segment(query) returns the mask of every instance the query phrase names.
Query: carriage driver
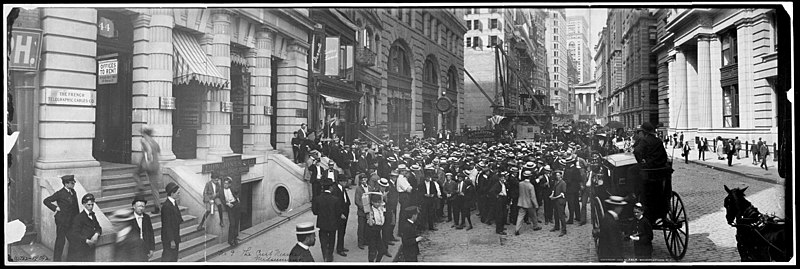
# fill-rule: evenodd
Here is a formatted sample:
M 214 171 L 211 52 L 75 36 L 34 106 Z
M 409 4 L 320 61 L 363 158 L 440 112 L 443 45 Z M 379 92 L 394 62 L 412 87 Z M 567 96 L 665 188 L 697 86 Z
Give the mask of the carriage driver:
M 668 209 L 668 199 L 671 192 L 671 182 L 667 180 L 670 176 L 671 168 L 667 168 L 668 155 L 661 141 L 656 135 L 654 126 L 649 122 L 644 122 L 637 130 L 637 138 L 634 146 L 634 155 L 641 168 L 642 185 L 644 193 L 640 195 L 642 203 L 648 208 L 650 208 L 646 217 L 651 220 L 657 220 L 665 216 Z

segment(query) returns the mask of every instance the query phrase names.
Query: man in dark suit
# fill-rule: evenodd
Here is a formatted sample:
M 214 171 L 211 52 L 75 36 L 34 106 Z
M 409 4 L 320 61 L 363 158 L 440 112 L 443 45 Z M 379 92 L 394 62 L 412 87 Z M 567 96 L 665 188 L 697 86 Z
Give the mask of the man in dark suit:
M 380 193 L 381 193 L 385 204 L 385 210 L 384 214 L 385 218 L 382 228 L 382 235 L 381 237 L 385 245 L 394 245 L 394 242 L 400 241 L 394 237 L 394 229 L 397 217 L 397 206 L 399 201 L 398 196 L 399 195 L 396 188 L 396 176 L 392 176 L 392 180 L 380 179 L 378 184 Z M 392 257 L 388 252 L 385 252 L 385 256 Z
M 341 176 L 337 170 L 335 169 L 336 165 L 334 161 L 331 158 L 328 163 L 328 169 L 324 170 L 323 173 L 323 179 L 327 179 L 329 181 L 334 184 L 338 183 L 338 180 Z
M 605 212 L 600 224 L 601 229 L 600 229 L 598 241 L 599 246 L 598 251 L 598 257 L 600 262 L 620 262 L 623 258 L 622 241 L 625 236 L 620 227 L 620 215 L 622 212 L 623 208 L 627 203 L 622 197 L 616 196 L 611 196 L 605 200 L 606 204 L 610 209 Z
M 102 233 L 102 229 L 99 224 L 93 211 L 95 199 L 91 193 L 87 193 L 81 200 L 84 210 L 72 219 L 72 223 L 69 231 L 67 235 L 69 242 L 69 248 L 67 261 L 72 262 L 90 262 L 94 261 L 94 249 Z
M 404 258 L 400 261 L 407 262 L 417 262 L 417 256 L 419 252 L 418 242 L 424 240 L 420 236 L 415 224 L 416 221 L 419 214 L 419 209 L 415 206 L 404 208 L 403 213 L 403 217 L 399 225 L 399 234 L 402 239 L 401 252 L 400 256 Z
M 346 230 L 350 209 L 351 201 L 345 187 L 347 183 L 347 178 L 343 177 L 339 177 L 339 182 L 332 187 L 331 188 L 331 192 L 334 196 L 338 198 L 338 211 L 340 215 L 338 222 L 337 234 L 336 249 L 337 254 L 341 256 L 346 257 L 349 250 L 344 247 L 344 238 Z
M 308 135 L 309 137 L 310 133 L 307 127 L 306 123 L 302 123 L 300 128 L 297 132 L 297 138 L 299 139 L 299 143 L 298 160 L 303 161 L 306 157 L 312 141 L 307 141 L 309 140 Z
M 295 131 L 291 140 L 292 149 L 293 155 L 293 161 L 296 163 L 300 163 L 302 162 L 300 158 L 300 152 L 302 143 L 302 139 L 299 136 L 299 132 Z
M 426 224 L 428 229 L 434 231 L 438 230 L 433 226 L 436 220 L 435 211 L 436 200 L 441 199 L 441 189 L 437 182 L 430 177 L 425 177 L 425 180 L 420 184 L 419 184 L 417 189 L 423 197 L 422 200 L 422 209 L 423 219 Z
M 57 262 L 62 261 L 62 254 L 66 237 L 72 223 L 72 219 L 79 213 L 78 204 L 74 188 L 75 184 L 75 180 L 73 175 L 66 175 L 61 177 L 64 187 L 43 200 L 44 205 L 54 212 L 55 212 L 56 238 L 54 247 L 53 260 Z
M 508 210 L 507 203 L 508 205 L 508 189 L 506 186 L 507 171 L 502 171 L 499 176 L 499 180 L 490 187 L 489 192 L 490 197 L 494 199 L 494 203 L 491 203 L 497 208 L 494 208 L 494 219 L 496 226 L 495 233 L 502 235 L 506 235 L 505 230 L 506 215 Z
M 178 259 L 179 245 L 181 241 L 180 229 L 180 225 L 183 221 L 181 214 L 177 205 L 177 201 L 180 196 L 180 189 L 178 185 L 173 182 L 169 182 L 165 188 L 168 197 L 161 207 L 161 219 L 162 223 L 161 236 L 163 251 L 161 259 L 162 262 L 177 262 Z
M 321 185 L 323 190 L 321 194 L 312 202 L 312 213 L 317 216 L 317 221 L 316 225 L 320 233 L 320 240 L 323 257 L 324 262 L 333 262 L 333 255 L 334 245 L 336 238 L 336 231 L 338 230 L 339 222 L 342 217 L 339 211 L 338 199 L 330 190 L 334 183 L 327 181 L 322 181 Z
M 290 252 L 288 260 L 290 262 L 314 262 L 313 256 L 310 251 L 310 247 L 314 246 L 316 242 L 316 237 L 315 232 L 319 230 L 313 226 L 315 225 L 309 221 L 304 223 L 300 223 L 296 225 L 296 230 L 297 242 Z
M 222 214 L 222 200 L 220 199 L 220 195 L 222 188 L 220 180 L 220 175 L 216 173 L 212 173 L 210 181 L 206 183 L 203 193 L 203 200 L 206 207 L 205 212 L 197 228 L 198 231 L 205 229 L 204 224 L 206 220 L 209 215 L 213 214 L 215 208 L 217 209 L 217 213 L 219 217 L 220 223 L 220 227 L 223 227 L 224 225 Z
M 221 194 L 220 192 L 220 197 L 225 206 L 228 213 L 229 225 L 228 234 L 228 238 L 227 242 L 234 247 L 238 245 L 238 236 L 240 217 L 240 202 L 239 198 L 238 191 L 232 188 L 231 187 L 232 183 L 232 179 L 229 177 L 225 177 L 223 184 L 223 188 Z
M 132 212 L 126 226 L 131 228 L 130 229 L 123 240 L 115 249 L 116 262 L 147 262 L 152 255 L 155 248 L 154 232 L 150 216 L 144 212 L 147 201 L 144 197 L 137 195 L 132 202 Z M 118 237 L 118 242 L 121 240 Z

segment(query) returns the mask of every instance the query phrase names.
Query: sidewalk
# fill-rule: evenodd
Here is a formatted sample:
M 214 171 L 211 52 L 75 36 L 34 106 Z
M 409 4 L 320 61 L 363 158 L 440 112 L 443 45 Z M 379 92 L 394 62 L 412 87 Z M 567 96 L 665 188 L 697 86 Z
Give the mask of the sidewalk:
M 295 225 L 302 222 L 311 222 L 316 224 L 316 216 L 308 209 L 306 212 L 293 216 L 288 220 L 268 228 L 263 232 L 241 241 L 237 247 L 228 249 L 210 258 L 208 262 L 287 262 L 289 252 L 296 243 Z M 352 204 L 344 239 L 344 247 L 350 250 L 346 257 L 338 256 L 334 250 L 334 262 L 361 263 L 367 263 L 367 247 L 362 250 L 357 247 L 357 217 L 355 204 Z M 322 262 L 323 258 L 320 245 L 319 234 L 317 232 L 317 242 L 310 249 L 315 262 Z M 388 246 L 388 252 L 394 256 L 399 251 L 400 242 L 395 242 L 394 246 Z M 354 200 L 354 187 L 347 191 L 350 198 Z M 382 262 L 391 262 L 393 258 L 383 257 Z M 240 238 L 245 237 L 240 234 Z
M 695 164 L 705 166 L 709 168 L 715 169 L 765 182 L 782 185 L 785 183 L 785 179 L 780 177 L 778 173 L 777 164 L 774 160 L 774 155 L 767 156 L 767 163 L 768 171 L 761 168 L 759 163 L 755 165 L 752 164 L 752 157 L 750 154 L 746 159 L 743 150 L 740 155 L 741 159 L 737 159 L 734 155 L 731 164 L 733 165 L 728 167 L 727 155 L 724 160 L 718 160 L 717 153 L 706 151 L 704 161 L 697 158 L 699 154 L 695 148 L 689 154 L 689 162 Z M 674 162 L 684 162 L 685 158 L 680 156 L 682 150 L 678 148 L 673 151 L 671 147 L 667 147 L 667 153 L 671 158 L 673 153 L 675 154 Z

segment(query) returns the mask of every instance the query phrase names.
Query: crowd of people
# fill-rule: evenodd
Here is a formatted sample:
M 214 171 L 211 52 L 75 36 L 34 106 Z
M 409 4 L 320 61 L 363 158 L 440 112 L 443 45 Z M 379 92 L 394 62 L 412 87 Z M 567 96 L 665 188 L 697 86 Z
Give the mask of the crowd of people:
M 383 144 L 355 142 L 352 146 L 332 145 L 326 151 L 331 155 L 327 167 L 323 167 L 320 156 L 327 155 L 318 151 L 310 155 L 307 168 L 312 189 L 312 210 L 316 216 L 324 262 L 333 261 L 334 249 L 339 256 L 348 256 L 342 241 L 352 203 L 357 211 L 357 248 L 368 248 L 367 257 L 368 262 L 380 262 L 383 256 L 392 257 L 387 248 L 402 239 L 402 246 L 396 261 L 415 261 L 418 250 L 416 243 L 423 239 L 417 235 L 420 231 L 437 230 L 436 223 L 452 222 L 449 228 L 470 230 L 474 227 L 472 215 L 476 215 L 475 220 L 495 227 L 495 233 L 502 235 L 523 233 L 528 226 L 528 232 L 536 232 L 547 226 L 550 232 L 558 232 L 558 236 L 566 236 L 569 224 L 586 225 L 590 193 L 589 168 L 600 156 L 620 152 L 615 147 L 602 143 L 586 144 L 584 139 L 567 139 L 563 141 L 547 141 L 503 143 L 490 141 L 467 144 L 432 138 L 428 139 L 413 138 L 397 144 L 390 140 Z M 654 144 L 664 150 L 653 130 L 649 128 Z M 347 188 L 356 188 L 351 202 Z M 401 226 L 396 237 L 393 230 L 399 222 Z

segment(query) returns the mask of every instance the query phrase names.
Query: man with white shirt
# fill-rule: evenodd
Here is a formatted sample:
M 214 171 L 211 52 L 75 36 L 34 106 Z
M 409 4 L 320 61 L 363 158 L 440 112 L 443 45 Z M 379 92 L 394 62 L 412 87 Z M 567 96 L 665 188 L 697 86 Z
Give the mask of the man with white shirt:
M 223 184 L 223 189 L 221 193 L 221 199 L 225 205 L 228 213 L 229 224 L 228 233 L 228 241 L 229 245 L 234 246 L 238 245 L 238 237 L 240 218 L 240 209 L 239 205 L 240 203 L 239 196 L 237 191 L 231 188 L 232 180 L 230 177 L 225 177 Z
M 345 187 L 347 183 L 347 179 L 344 177 L 340 177 L 338 183 L 331 187 L 331 191 L 338 199 L 337 205 L 340 216 L 338 220 L 338 224 L 336 246 L 336 253 L 341 256 L 346 257 L 349 250 L 344 247 L 344 238 L 350 210 L 351 201 Z
M 395 177 L 396 175 L 397 181 L 397 191 L 398 191 L 400 207 L 403 208 L 410 206 L 412 202 L 412 192 L 414 188 L 410 183 L 405 175 L 400 174 L 396 171 L 392 171 L 390 176 Z M 398 170 L 405 170 L 406 166 L 402 164 L 398 166 Z
M 433 226 L 436 220 L 435 211 L 436 200 L 441 198 L 441 189 L 439 185 L 436 181 L 433 181 L 431 177 L 425 177 L 425 181 L 419 185 L 419 191 L 423 194 L 422 203 L 422 208 L 423 222 L 427 224 L 427 229 L 434 231 L 438 230 Z
M 83 196 L 81 201 L 83 206 L 83 211 L 73 218 L 67 237 L 69 243 L 69 247 L 67 259 L 68 262 L 94 262 L 94 251 L 100 235 L 102 234 L 102 230 L 93 210 L 95 203 L 94 194 L 88 193 Z
M 495 182 L 489 190 L 489 196 L 496 200 L 491 204 L 497 206 L 493 210 L 494 217 L 494 221 L 496 226 L 496 233 L 502 235 L 506 235 L 505 231 L 505 223 L 507 211 L 508 197 L 508 189 L 506 185 L 506 179 L 509 172 L 503 171 L 499 175 L 499 180 Z M 492 210 L 491 208 L 487 210 Z
M 127 236 L 129 244 L 126 252 L 130 262 L 147 262 L 152 255 L 155 248 L 154 232 L 150 216 L 144 212 L 147 201 L 144 197 L 137 195 L 132 202 L 133 218 L 128 224 L 131 229 Z

